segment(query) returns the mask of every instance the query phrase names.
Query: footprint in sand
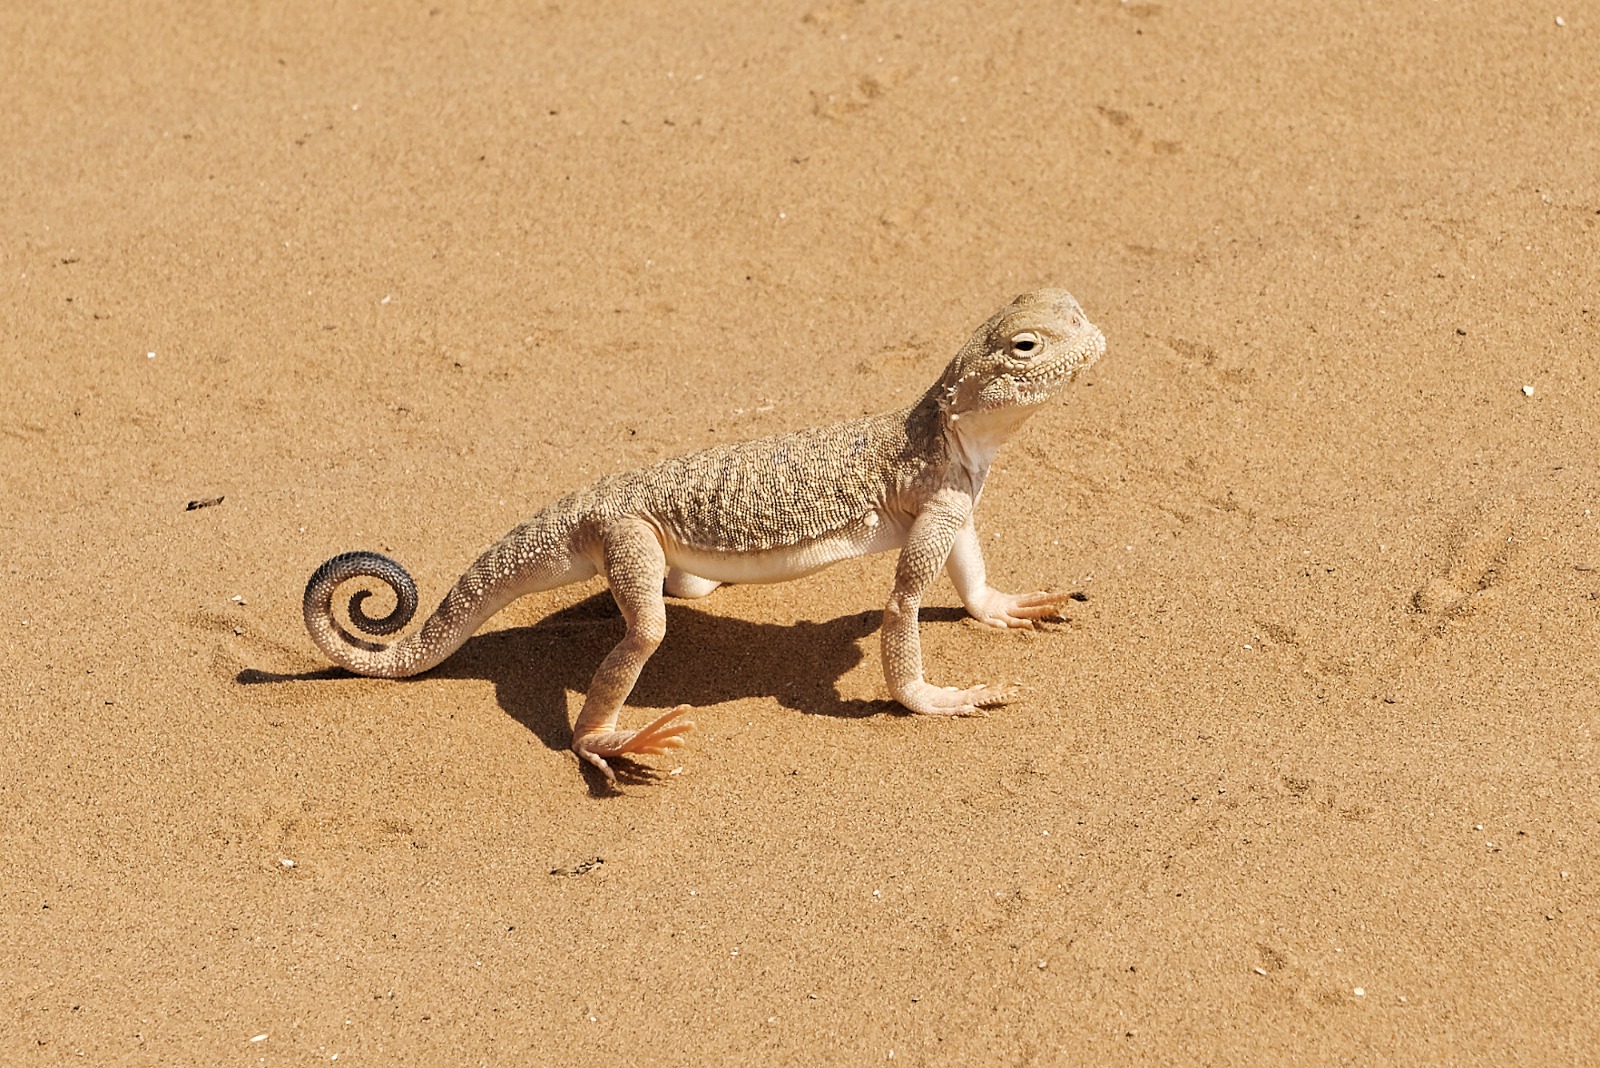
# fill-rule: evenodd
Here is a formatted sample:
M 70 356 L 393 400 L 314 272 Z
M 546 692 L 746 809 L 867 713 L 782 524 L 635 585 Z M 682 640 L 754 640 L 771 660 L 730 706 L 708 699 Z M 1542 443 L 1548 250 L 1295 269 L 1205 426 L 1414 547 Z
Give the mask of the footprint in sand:
M 1491 607 L 1499 598 L 1499 585 L 1505 579 L 1515 545 L 1516 531 L 1520 524 L 1520 505 L 1516 496 L 1508 492 L 1482 494 L 1467 508 L 1452 530 L 1451 539 L 1453 546 L 1444 573 L 1428 580 L 1414 595 L 1413 604 L 1419 611 L 1438 616 L 1463 616 L 1475 614 Z

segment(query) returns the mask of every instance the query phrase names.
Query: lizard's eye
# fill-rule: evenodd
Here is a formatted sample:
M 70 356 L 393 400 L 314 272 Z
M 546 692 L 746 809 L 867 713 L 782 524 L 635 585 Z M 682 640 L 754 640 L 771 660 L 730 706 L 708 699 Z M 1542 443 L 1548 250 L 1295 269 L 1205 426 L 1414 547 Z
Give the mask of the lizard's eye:
M 1037 353 L 1042 345 L 1041 338 L 1033 332 L 1025 332 L 1017 334 L 1011 339 L 1012 355 L 1016 358 L 1024 360 L 1029 359 Z

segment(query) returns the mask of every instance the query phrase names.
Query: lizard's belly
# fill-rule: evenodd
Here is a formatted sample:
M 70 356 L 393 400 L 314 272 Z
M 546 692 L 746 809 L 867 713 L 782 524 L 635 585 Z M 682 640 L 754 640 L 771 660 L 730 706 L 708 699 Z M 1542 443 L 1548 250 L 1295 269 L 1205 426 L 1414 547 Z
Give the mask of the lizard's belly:
M 858 521 L 843 531 L 790 546 L 754 551 L 724 551 L 685 544 L 669 537 L 664 546 L 668 564 L 700 577 L 724 583 L 772 583 L 798 578 L 844 560 L 898 548 L 904 545 L 907 531 L 901 524 L 872 512 L 871 519 Z

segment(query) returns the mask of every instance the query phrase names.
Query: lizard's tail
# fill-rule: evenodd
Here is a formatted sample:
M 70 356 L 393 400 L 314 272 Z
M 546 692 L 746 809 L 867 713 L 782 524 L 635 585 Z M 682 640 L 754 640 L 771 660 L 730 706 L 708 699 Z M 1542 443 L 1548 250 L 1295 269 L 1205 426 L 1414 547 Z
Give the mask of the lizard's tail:
M 389 588 L 396 600 L 393 610 L 383 617 L 368 616 L 362 604 L 373 591 L 363 589 L 352 594 L 346 610 L 353 626 L 363 635 L 381 637 L 401 631 L 413 618 L 419 601 L 415 583 L 402 564 L 373 552 L 349 552 L 330 558 L 310 577 L 303 598 L 303 615 L 312 640 L 328 658 L 356 674 L 397 679 L 427 671 L 449 656 L 484 622 L 512 598 L 489 595 L 480 583 L 459 582 L 419 631 L 391 645 L 370 641 L 347 631 L 334 612 L 333 603 L 338 587 L 355 578 L 375 579 Z

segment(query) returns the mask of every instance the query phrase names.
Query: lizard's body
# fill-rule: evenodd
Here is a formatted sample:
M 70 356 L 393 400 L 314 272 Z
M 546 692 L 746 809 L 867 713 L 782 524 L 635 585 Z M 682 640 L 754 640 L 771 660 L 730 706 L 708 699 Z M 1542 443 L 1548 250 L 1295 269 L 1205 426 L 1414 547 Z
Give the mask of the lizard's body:
M 702 597 L 723 582 L 756 583 L 793 579 L 848 558 L 899 548 L 902 553 L 883 631 L 884 667 L 894 697 L 913 712 L 969 715 L 983 705 L 1003 703 L 1006 694 L 980 686 L 962 691 L 933 687 L 923 680 L 915 614 L 923 591 L 941 568 L 948 571 L 970 613 L 990 626 L 1026 626 L 1053 615 L 1061 594 L 1007 595 L 988 587 L 972 515 L 996 449 L 1020 423 L 1104 350 L 1104 340 L 1068 293 L 1048 290 L 1022 296 L 983 325 L 918 404 L 893 412 L 741 443 L 720 445 L 598 480 L 543 509 L 480 555 L 418 632 L 388 647 L 351 635 L 332 612 L 334 590 L 352 577 L 375 577 L 396 591 L 397 609 L 381 621 L 365 616 L 358 592 L 348 606 L 355 629 L 378 637 L 404 628 L 416 608 L 415 586 L 399 564 L 373 553 L 347 553 L 327 561 L 308 582 L 303 609 L 313 640 L 332 660 L 357 673 L 397 678 L 425 671 L 449 656 L 489 617 L 520 596 L 604 573 L 626 621 L 627 633 L 597 670 L 574 729 L 574 751 L 611 776 L 605 756 L 659 752 L 681 744 L 683 705 L 638 732 L 615 729 L 623 703 L 665 631 L 664 595 Z

